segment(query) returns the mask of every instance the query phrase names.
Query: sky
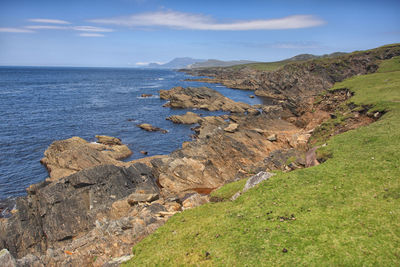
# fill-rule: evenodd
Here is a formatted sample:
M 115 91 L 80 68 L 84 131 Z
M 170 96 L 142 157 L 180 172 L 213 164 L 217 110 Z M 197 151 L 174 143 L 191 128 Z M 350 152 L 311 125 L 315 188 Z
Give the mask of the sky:
M 151 62 L 165 63 L 177 57 L 189 57 L 201 59 L 276 61 L 304 53 L 319 55 L 335 52 L 348 52 L 373 48 L 387 44 L 400 42 L 400 0 L 361 1 L 341 0 L 332 1 L 272 0 L 268 1 L 248 0 L 220 0 L 185 1 L 171 0 L 67 0 L 0 0 L 0 66 L 77 66 L 100 67 L 139 67 Z

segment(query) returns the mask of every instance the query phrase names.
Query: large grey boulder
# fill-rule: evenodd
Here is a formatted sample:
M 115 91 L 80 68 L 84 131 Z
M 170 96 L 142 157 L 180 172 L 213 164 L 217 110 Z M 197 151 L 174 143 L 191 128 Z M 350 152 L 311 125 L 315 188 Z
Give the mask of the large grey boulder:
M 236 199 L 242 194 L 250 189 L 254 187 L 263 181 L 267 180 L 271 177 L 275 175 L 274 173 L 266 172 L 260 172 L 255 175 L 249 178 L 246 183 L 243 189 L 232 196 L 231 200 L 235 200 Z

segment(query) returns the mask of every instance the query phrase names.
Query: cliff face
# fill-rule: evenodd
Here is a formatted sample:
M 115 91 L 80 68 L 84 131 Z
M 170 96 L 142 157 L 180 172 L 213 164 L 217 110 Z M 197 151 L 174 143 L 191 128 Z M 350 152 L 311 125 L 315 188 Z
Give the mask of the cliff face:
M 187 73 L 198 76 L 209 76 L 214 78 L 198 79 L 206 82 L 221 83 L 228 87 L 232 88 L 248 90 L 254 90 L 256 95 L 269 97 L 282 100 L 286 100 L 297 105 L 303 104 L 305 100 L 320 93 L 329 88 L 336 82 L 342 81 L 347 78 L 357 75 L 372 73 L 376 71 L 381 60 L 389 59 L 400 54 L 400 44 L 395 44 L 367 51 L 357 52 L 338 57 L 322 59 L 316 59 L 303 62 L 297 62 L 289 63 L 274 71 L 259 71 L 248 67 L 239 69 L 233 68 L 215 68 L 186 71 Z

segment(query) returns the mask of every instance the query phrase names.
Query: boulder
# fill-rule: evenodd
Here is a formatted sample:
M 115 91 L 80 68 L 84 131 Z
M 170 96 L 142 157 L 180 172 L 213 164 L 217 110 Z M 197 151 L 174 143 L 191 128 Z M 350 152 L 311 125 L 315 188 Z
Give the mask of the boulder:
M 187 112 L 186 114 L 182 115 L 174 115 L 167 118 L 167 120 L 171 120 L 173 123 L 182 124 L 192 124 L 199 123 L 202 119 L 200 116 L 195 113 L 191 112 Z
M 12 255 L 10 253 L 7 249 L 2 249 L 0 252 L 0 266 L 5 267 L 16 267 L 16 262 Z
M 49 173 L 50 179 L 55 180 L 75 173 L 81 170 L 96 166 L 110 164 L 122 166 L 126 164 L 116 159 L 126 158 L 132 154 L 131 150 L 125 145 L 109 145 L 93 143 L 90 143 L 79 137 L 73 137 L 68 139 L 53 142 L 44 153 L 44 158 L 42 158 L 40 162 L 46 167 Z M 108 143 L 120 143 L 119 138 L 98 136 L 100 141 Z
M 276 134 L 272 134 L 268 136 L 267 139 L 268 140 L 272 142 L 277 141 L 277 135 Z
M 274 173 L 266 172 L 260 172 L 255 175 L 249 178 L 246 183 L 243 189 L 232 196 L 231 200 L 235 200 L 236 199 L 242 194 L 250 189 L 254 187 L 263 181 L 267 180 L 274 175 L 275 175 Z
M 275 175 L 274 173 L 266 172 L 260 172 L 255 175 L 249 178 L 246 183 L 242 191 L 243 192 L 245 192 L 254 187 L 263 181 L 267 180 L 271 177 Z
M 232 123 L 227 126 L 229 127 L 224 128 L 224 131 L 231 133 L 234 133 L 236 130 L 237 132 L 237 130 L 239 126 L 240 125 L 236 123 Z
M 194 193 L 183 201 L 182 203 L 182 207 L 185 211 L 185 209 L 190 209 L 204 204 L 209 202 L 209 200 L 208 196 L 204 195 L 201 195 L 197 193 Z
M 160 194 L 156 193 L 143 194 L 139 193 L 133 193 L 128 196 L 127 201 L 130 205 L 134 205 L 139 203 L 140 202 L 151 202 L 158 199 Z
M 151 124 L 144 123 L 142 124 L 136 125 L 140 128 L 147 131 L 151 132 L 155 131 L 159 131 L 163 133 L 168 133 L 168 131 L 164 129 L 159 128 L 151 125 Z

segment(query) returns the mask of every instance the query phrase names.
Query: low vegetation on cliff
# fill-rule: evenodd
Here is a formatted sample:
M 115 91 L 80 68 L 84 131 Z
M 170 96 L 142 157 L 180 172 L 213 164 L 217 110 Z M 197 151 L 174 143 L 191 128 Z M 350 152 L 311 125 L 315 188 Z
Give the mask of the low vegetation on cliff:
M 166 224 L 133 248 L 134 258 L 125 266 L 154 266 L 199 265 L 210 266 L 303 265 L 343 265 L 390 266 L 397 265 L 400 260 L 400 123 L 400 56 L 382 63 L 376 73 L 354 77 L 335 84 L 331 91 L 346 88 L 355 93 L 348 104 L 354 108 L 362 107 L 372 114 L 378 111 L 385 111 L 384 115 L 375 123 L 330 138 L 325 146 L 320 149 L 321 153 L 329 154 L 330 158 L 321 165 L 305 169 L 301 169 L 287 173 L 279 173 L 255 188 L 250 190 L 234 201 L 211 203 L 175 215 Z M 215 192 L 214 196 L 226 199 L 243 185 L 242 181 L 235 184 L 228 184 Z

